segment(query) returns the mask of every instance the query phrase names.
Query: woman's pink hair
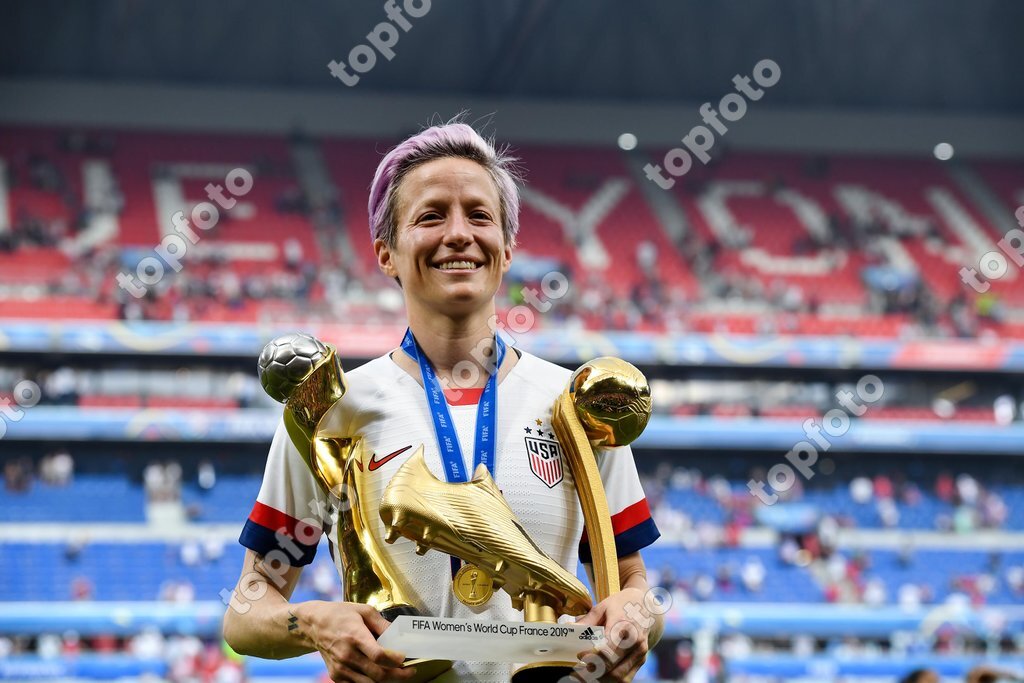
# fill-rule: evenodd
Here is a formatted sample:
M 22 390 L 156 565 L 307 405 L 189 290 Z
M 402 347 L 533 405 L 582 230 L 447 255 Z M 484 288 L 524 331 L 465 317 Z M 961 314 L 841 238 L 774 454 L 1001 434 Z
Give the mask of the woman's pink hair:
M 496 149 L 492 141 L 484 139 L 469 125 L 454 121 L 443 125 L 433 126 L 401 142 L 384 157 L 378 166 L 370 188 L 368 204 L 369 224 L 372 239 L 380 238 L 393 247 L 395 241 L 397 222 L 397 202 L 398 190 L 405 175 L 419 165 L 440 158 L 464 158 L 480 164 L 490 175 L 498 191 L 503 233 L 507 244 L 514 247 L 519 227 L 519 213 L 520 201 L 517 183 L 520 179 L 515 158 L 510 156 L 507 148 Z

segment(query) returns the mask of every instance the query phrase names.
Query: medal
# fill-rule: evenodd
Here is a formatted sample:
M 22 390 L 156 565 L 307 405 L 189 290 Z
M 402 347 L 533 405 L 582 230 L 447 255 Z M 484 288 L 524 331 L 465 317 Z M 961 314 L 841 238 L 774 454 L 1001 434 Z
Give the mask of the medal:
M 494 592 L 493 579 L 488 572 L 472 564 L 466 564 L 459 569 L 453 580 L 453 591 L 456 597 L 464 604 L 468 606 L 478 606 L 484 604 L 490 599 Z

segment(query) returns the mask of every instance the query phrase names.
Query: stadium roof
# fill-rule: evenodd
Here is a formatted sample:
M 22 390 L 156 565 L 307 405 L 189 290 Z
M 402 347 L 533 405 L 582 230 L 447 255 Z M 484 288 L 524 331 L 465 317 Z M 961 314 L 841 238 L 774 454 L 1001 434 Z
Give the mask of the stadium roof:
M 750 73 L 757 61 L 769 57 L 780 64 L 784 76 L 772 95 L 775 106 L 945 111 L 1013 114 L 1024 111 L 1024 87 L 1020 75 L 1024 59 L 1024 4 L 1013 0 L 717 0 L 417 0 L 431 7 L 400 36 L 391 62 L 380 58 L 357 86 L 362 92 L 460 94 L 526 99 L 554 97 L 637 102 L 716 101 L 730 90 L 733 75 Z M 326 67 L 331 60 L 348 61 L 348 54 L 385 17 L 385 0 L 281 2 L 266 0 L 183 1 L 125 0 L 68 4 L 62 0 L 20 0 L 4 4 L 5 31 L 0 46 L 0 75 L 8 77 L 316 89 L 348 90 Z

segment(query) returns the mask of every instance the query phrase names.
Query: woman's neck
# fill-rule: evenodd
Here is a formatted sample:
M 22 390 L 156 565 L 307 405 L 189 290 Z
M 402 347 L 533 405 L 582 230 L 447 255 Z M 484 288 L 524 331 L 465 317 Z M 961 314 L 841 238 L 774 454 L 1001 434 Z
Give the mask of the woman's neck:
M 496 359 L 492 357 L 494 332 L 489 323 L 494 314 L 493 307 L 462 318 L 456 318 L 440 315 L 431 315 L 427 312 L 409 312 L 409 326 L 420 348 L 429 360 L 439 378 L 450 380 L 455 387 L 468 388 L 484 386 Z

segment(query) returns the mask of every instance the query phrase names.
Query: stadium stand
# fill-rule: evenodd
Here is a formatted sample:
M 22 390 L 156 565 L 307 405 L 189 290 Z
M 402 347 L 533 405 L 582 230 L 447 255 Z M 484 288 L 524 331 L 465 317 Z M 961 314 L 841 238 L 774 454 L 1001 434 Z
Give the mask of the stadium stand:
M 997 282 L 982 296 L 966 290 L 955 273 L 1000 239 L 999 229 L 972 200 L 971 183 L 980 183 L 1010 217 L 1023 189 L 1019 165 L 982 161 L 968 180 L 925 160 L 733 153 L 693 172 L 672 192 L 684 223 L 671 230 L 643 193 L 628 159 L 610 150 L 528 146 L 517 150 L 527 172 L 519 259 L 551 264 L 585 286 L 586 296 L 567 298 L 556 319 L 571 318 L 592 329 L 683 330 L 737 334 L 780 333 L 893 338 L 911 336 L 992 336 L 1024 339 L 1024 290 L 1015 274 Z M 337 312 L 339 301 L 381 320 L 392 320 L 393 301 L 375 294 L 382 282 L 366 239 L 365 187 L 381 151 L 378 143 L 260 136 L 90 131 L 6 127 L 0 130 L 0 159 L 5 159 L 12 230 L 1 238 L 0 265 L 4 273 L 2 304 L 9 317 L 186 319 L 210 321 L 249 321 Z M 238 166 L 252 171 L 255 185 L 195 246 L 186 267 L 140 303 L 112 285 L 118 268 L 130 271 L 158 244 L 177 208 L 207 201 L 204 187 Z M 328 189 L 311 190 L 317 172 Z M 515 304 L 512 281 L 507 305 Z
M 887 469 L 818 482 L 792 488 L 781 497 L 781 503 L 812 505 L 817 511 L 814 518 L 829 517 L 843 528 L 919 530 L 966 533 L 979 528 L 1024 531 L 1024 481 L 1009 480 L 994 471 L 984 476 L 940 471 L 927 480 L 913 475 L 902 465 L 895 464 Z M 123 474 L 80 473 L 57 485 L 34 475 L 31 461 L 25 483 L 14 487 L 10 472 L 5 473 L 7 484 L 0 494 L 6 520 L 17 522 L 52 521 L 96 521 L 143 522 L 146 497 L 142 482 Z M 665 535 L 677 543 L 696 525 L 758 527 L 772 524 L 757 517 L 759 504 L 747 488 L 747 478 L 758 475 L 759 466 L 748 463 L 749 477 L 729 479 L 717 474 L 702 474 L 699 469 L 675 467 L 663 461 L 654 475 L 644 475 L 645 488 L 653 508 L 663 515 L 660 525 Z M 182 501 L 194 522 L 236 523 L 247 516 L 263 478 L 258 463 L 249 466 L 252 474 L 223 473 L 202 485 L 199 480 L 182 480 L 180 470 L 175 475 L 173 499 Z M 843 470 L 856 469 L 847 462 Z
M 141 486 L 133 485 L 125 476 L 81 475 L 65 487 L 53 487 L 42 484 L 31 487 L 29 492 L 11 492 L 7 486 L 0 493 L 0 503 L 4 523 L 35 522 L 143 522 L 145 518 L 145 496 Z
M 904 461 L 865 465 L 849 454 L 835 458 L 836 473 L 796 485 L 765 507 L 748 491 L 748 479 L 766 477 L 765 448 L 728 440 L 731 425 L 786 441 L 804 419 L 822 416 L 852 376 L 839 370 L 826 379 L 757 374 L 758 361 L 714 341 L 716 334 L 756 341 L 783 335 L 807 336 L 806 345 L 782 352 L 781 368 L 830 344 L 831 366 L 845 358 L 844 337 L 884 341 L 887 369 L 911 362 L 933 371 L 949 348 L 914 346 L 920 339 L 977 338 L 987 345 L 958 349 L 963 367 L 991 373 L 1017 362 L 1006 340 L 1024 338 L 1024 290 L 1013 276 L 976 295 L 955 274 L 998 240 L 1003 224 L 991 218 L 1024 202 L 1024 173 L 1018 164 L 980 161 L 953 172 L 923 159 L 730 152 L 694 171 L 671 192 L 654 200 L 637 170 L 642 153 L 531 144 L 514 149 L 527 171 L 517 261 L 502 295 L 505 309 L 522 302 L 519 290 L 554 269 L 567 274 L 574 287 L 539 323 L 540 329 L 710 335 L 707 348 L 744 367 L 743 372 L 671 372 L 654 356 L 655 416 L 715 431 L 730 454 L 720 463 L 690 445 L 685 456 L 660 448 L 645 465 L 645 485 L 664 540 L 644 554 L 653 579 L 672 594 L 675 619 L 705 619 L 738 677 L 795 677 L 807 667 L 851 667 L 845 654 L 871 652 L 873 637 L 890 653 L 942 653 L 948 671 L 964 671 L 985 638 L 1010 652 L 1022 635 L 1012 607 L 1024 601 L 1024 480 L 993 465 L 974 467 L 968 455 L 939 471 Z M 248 354 L 250 332 L 266 326 L 358 320 L 375 340 L 354 355 L 371 357 L 398 321 L 398 292 L 378 273 L 366 237 L 365 186 L 386 144 L 293 135 L 176 134 L 2 126 L 0 137 L 11 229 L 0 233 L 0 310 L 18 339 L 51 338 L 31 321 L 156 321 L 209 323 L 182 348 L 190 360 L 126 361 L 118 352 L 143 350 L 164 328 L 127 335 L 116 325 L 73 334 L 78 352 L 104 349 L 111 360 L 62 359 L 0 367 L 0 397 L 8 397 L 18 379 L 31 378 L 43 387 L 40 414 L 63 422 L 53 435 L 29 431 L 31 439 L 145 438 L 165 446 L 164 457 L 143 463 L 90 450 L 73 474 L 49 475 L 20 445 L 5 456 L 0 504 L 8 571 L 0 585 L 0 603 L 110 605 L 126 615 L 129 601 L 185 610 L 222 609 L 223 591 L 234 585 L 243 552 L 234 540 L 261 484 L 262 455 L 213 473 L 228 449 L 187 440 L 259 441 L 253 427 L 275 409 L 256 384 L 249 359 L 222 363 L 206 353 Z M 887 396 L 854 422 L 867 440 L 926 435 L 936 444 L 948 424 L 1013 430 L 1021 421 L 1019 381 L 1006 375 L 914 375 L 886 376 Z M 97 626 L 83 638 L 63 628 L 28 639 L 0 637 L 11 667 L 64 666 L 63 671 L 170 675 L 179 649 L 228 667 L 218 648 L 186 632 L 184 615 L 174 626 L 125 632 Z M 168 232 L 173 211 L 207 201 L 205 186 L 241 166 L 253 173 L 254 185 L 186 255 L 186 266 L 138 301 L 116 287 L 117 272 L 132 272 Z M 1006 619 L 986 637 L 984 623 L 950 636 L 945 625 L 931 634 L 897 623 L 905 615 L 990 608 Z M 342 599 L 325 546 L 297 589 L 295 599 Z M 322 665 L 307 658 L 280 669 L 250 662 L 251 675 L 316 676 Z M 813 617 L 817 608 L 874 610 L 852 638 L 836 636 L 850 613 Z M 693 638 L 670 640 L 659 661 L 691 662 Z M 872 665 L 889 672 L 906 664 L 897 655 Z M 741 612 L 751 620 L 735 634 L 723 633 Z M 217 634 L 202 616 L 193 629 L 207 639 Z M 154 658 L 122 657 L 116 652 L 150 652 Z M 784 623 L 790 613 L 808 621 Z
M 792 536 L 783 532 L 778 543 L 767 547 L 739 543 L 743 528 L 768 529 L 760 518 L 762 505 L 752 497 L 744 482 L 663 465 L 645 484 L 655 517 L 667 541 L 648 551 L 647 561 L 661 583 L 687 601 L 854 602 L 940 604 L 956 593 L 977 604 L 1012 604 L 1024 596 L 1024 552 L 921 548 L 840 551 L 829 548 L 827 527 L 942 532 L 961 537 L 979 528 L 1024 531 L 1024 482 L 980 481 L 967 474 L 939 473 L 930 490 L 880 474 L 872 479 L 860 477 L 808 488 L 786 499 L 784 504 L 811 506 L 816 511 L 808 528 Z M 2 543 L 0 551 L 12 561 L 8 580 L 0 583 L 0 600 L 70 600 L 78 582 L 86 581 L 95 600 L 174 599 L 165 594 L 184 581 L 190 582 L 196 600 L 213 599 L 236 578 L 243 548 L 212 535 L 205 543 L 108 543 L 83 540 L 60 543 Z M 145 518 L 145 491 L 124 474 L 77 474 L 66 486 L 33 481 L 21 490 L 0 491 L 1 522 L 142 522 Z M 174 492 L 194 522 L 236 524 L 247 516 L 262 479 L 259 475 L 222 475 L 203 486 L 189 479 Z M 852 593 L 840 596 L 838 588 L 847 584 Z M 321 568 L 307 573 L 314 584 Z M 160 571 L 140 570 L 160 566 Z

